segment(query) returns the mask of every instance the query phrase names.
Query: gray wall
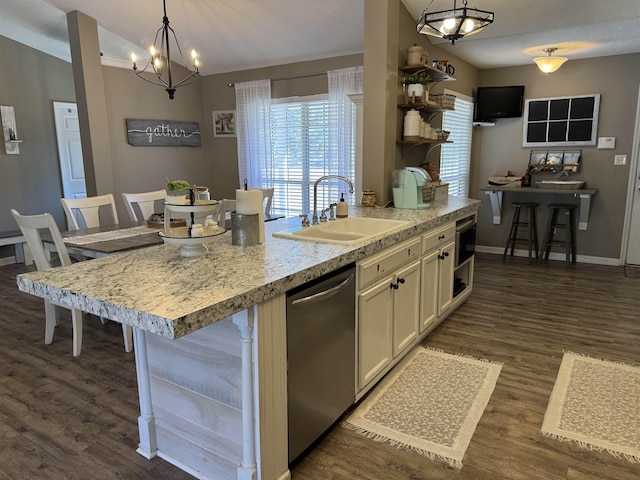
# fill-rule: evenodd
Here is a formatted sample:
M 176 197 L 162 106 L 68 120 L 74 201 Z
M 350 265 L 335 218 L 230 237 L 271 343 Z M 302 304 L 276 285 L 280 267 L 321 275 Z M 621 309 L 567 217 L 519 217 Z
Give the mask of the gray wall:
M 64 218 L 60 201 L 62 194 L 54 121 L 53 101 L 76 102 L 71 64 L 0 36 L 0 57 L 4 66 L 0 70 L 0 105 L 14 106 L 18 135 L 23 141 L 19 146 L 21 152 L 17 155 L 5 155 L 4 144 L 0 146 L 0 216 L 0 231 L 18 230 L 9 209 L 14 208 L 23 214 L 32 214 L 50 211 L 62 226 Z
M 597 136 L 616 137 L 615 150 L 598 150 L 596 146 L 583 146 L 580 173 L 571 174 L 572 179 L 586 181 L 587 187 L 599 189 L 592 202 L 588 231 L 577 231 L 578 255 L 616 259 L 620 257 L 624 218 L 640 75 L 640 53 L 581 60 L 570 60 L 553 74 L 545 75 L 533 64 L 525 66 L 481 71 L 479 86 L 525 85 L 525 99 L 594 94 L 601 94 Z M 487 185 L 488 176 L 506 174 L 507 169 L 522 175 L 525 171 L 532 148 L 522 146 L 522 118 L 497 120 L 494 127 L 474 127 L 470 197 L 484 200 L 479 214 L 478 245 L 504 247 L 512 214 L 511 201 L 529 199 L 540 203 L 538 222 L 539 236 L 542 237 L 547 215 L 546 204 L 562 202 L 579 203 L 571 197 L 537 194 L 525 197 L 517 192 L 505 194 L 502 225 L 492 225 L 489 197 L 477 189 Z M 613 166 L 614 154 L 627 154 L 628 161 L 626 166 Z M 535 173 L 532 180 L 553 179 L 553 174 Z
M 237 159 L 237 143 L 235 138 L 213 138 L 213 111 L 224 110 L 235 110 L 235 89 L 227 85 L 231 83 L 266 79 L 280 79 L 299 76 L 314 75 L 309 77 L 289 80 L 272 81 L 272 98 L 278 98 L 328 93 L 328 88 L 326 71 L 337 69 L 363 65 L 363 54 L 358 54 L 321 60 L 302 62 L 272 67 L 241 71 L 203 77 L 203 107 L 205 140 L 207 145 L 207 163 L 211 170 L 210 189 L 216 198 L 235 198 L 235 188 L 239 188 L 239 179 Z
M 106 92 L 108 121 L 113 164 L 114 192 L 121 221 L 128 221 L 121 193 L 133 193 L 157 190 L 165 188 L 165 177 L 187 180 L 191 183 L 205 185 L 210 183 L 211 167 L 206 160 L 207 140 L 212 134 L 203 117 L 201 79 L 190 85 L 177 89 L 174 100 L 169 100 L 168 95 L 163 88 L 148 83 L 136 77 L 132 70 L 112 67 L 103 67 L 103 74 Z M 130 146 L 127 141 L 126 118 L 184 121 L 198 122 L 201 130 L 201 147 L 162 147 Z

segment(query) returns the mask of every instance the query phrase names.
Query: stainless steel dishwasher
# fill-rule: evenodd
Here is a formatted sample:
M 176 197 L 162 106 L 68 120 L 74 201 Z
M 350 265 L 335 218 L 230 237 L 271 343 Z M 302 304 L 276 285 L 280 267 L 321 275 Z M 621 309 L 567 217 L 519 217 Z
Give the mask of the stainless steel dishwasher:
M 301 286 L 287 293 L 287 337 L 289 462 L 293 461 L 333 424 L 355 402 L 355 265 L 349 265 Z

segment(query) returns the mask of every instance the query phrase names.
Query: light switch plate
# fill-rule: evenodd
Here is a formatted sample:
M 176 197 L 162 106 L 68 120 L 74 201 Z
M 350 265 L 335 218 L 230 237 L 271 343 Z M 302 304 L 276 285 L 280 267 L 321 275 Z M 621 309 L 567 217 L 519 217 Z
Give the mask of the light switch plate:
M 614 158 L 614 165 L 626 165 L 627 161 L 627 155 L 615 155 Z
M 598 149 L 614 149 L 615 147 L 615 137 L 598 137 L 598 141 L 597 146 Z

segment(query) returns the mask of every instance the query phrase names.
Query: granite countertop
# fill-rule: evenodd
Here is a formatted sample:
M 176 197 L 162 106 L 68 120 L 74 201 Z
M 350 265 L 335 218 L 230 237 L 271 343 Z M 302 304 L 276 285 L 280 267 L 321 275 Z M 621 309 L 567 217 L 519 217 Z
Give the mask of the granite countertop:
M 170 338 L 178 338 L 244 309 L 287 291 L 308 281 L 449 221 L 475 213 L 479 209 L 480 201 L 450 196 L 447 201 L 435 201 L 427 210 L 404 210 L 389 208 L 350 207 L 349 216 L 385 218 L 409 221 L 407 226 L 395 232 L 350 245 L 328 244 L 276 238 L 271 234 L 301 223 L 299 217 L 266 222 L 265 244 L 246 247 L 231 245 L 231 230 L 206 242 L 210 252 L 201 258 L 182 258 L 177 245 L 161 245 L 44 271 L 21 274 L 17 279 L 19 290 L 31 294 Z

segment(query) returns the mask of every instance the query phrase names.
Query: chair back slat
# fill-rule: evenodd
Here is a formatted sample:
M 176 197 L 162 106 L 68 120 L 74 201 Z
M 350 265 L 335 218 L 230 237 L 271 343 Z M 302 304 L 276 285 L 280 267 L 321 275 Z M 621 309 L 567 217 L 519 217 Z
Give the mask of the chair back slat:
M 61 200 L 67 219 L 68 225 L 71 230 L 77 230 L 81 228 L 80 222 L 77 220 L 81 219 L 86 228 L 91 228 L 101 226 L 99 211 L 99 206 L 109 206 L 114 224 L 119 224 L 114 198 L 112 194 L 106 194 L 92 197 L 72 199 L 62 198 Z
M 132 221 L 147 220 L 155 211 L 155 203 L 159 200 L 166 201 L 166 190 L 162 190 L 140 193 L 122 193 L 128 215 Z M 139 219 L 134 206 L 137 205 L 142 217 Z

